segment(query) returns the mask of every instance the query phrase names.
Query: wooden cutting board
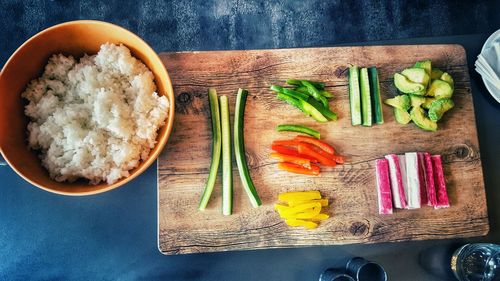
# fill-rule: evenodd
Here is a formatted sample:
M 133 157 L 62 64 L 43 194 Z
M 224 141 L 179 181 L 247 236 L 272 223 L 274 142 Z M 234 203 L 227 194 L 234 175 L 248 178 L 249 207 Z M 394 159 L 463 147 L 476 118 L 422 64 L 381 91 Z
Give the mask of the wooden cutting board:
M 159 158 L 158 171 L 158 242 L 161 253 L 175 254 L 320 245 L 454 238 L 486 235 L 489 230 L 483 177 L 465 50 L 460 45 L 405 45 L 400 46 L 381 46 L 233 51 L 162 53 L 161 57 L 172 79 L 176 100 L 174 128 L 168 144 Z M 434 65 L 450 73 L 455 80 L 455 108 L 446 114 L 437 132 L 425 132 L 412 124 L 402 125 L 395 122 L 391 107 L 383 105 L 385 124 L 369 127 L 351 126 L 349 109 L 347 69 L 350 64 L 362 66 L 376 66 L 379 70 L 382 99 L 397 95 L 392 78 L 393 74 L 423 59 L 431 59 Z M 220 178 L 218 181 L 207 210 L 202 212 L 196 209 L 207 178 L 211 154 L 211 125 L 207 91 L 208 87 L 216 88 L 219 94 L 229 96 L 231 116 L 234 112 L 235 94 L 239 86 L 249 90 L 244 122 L 246 152 L 252 178 L 263 202 L 263 206 L 253 209 L 242 188 L 234 159 L 233 162 L 234 192 L 234 214 L 226 217 L 221 214 Z M 443 155 L 444 168 L 451 205 L 448 209 L 435 210 L 427 206 L 417 210 L 397 210 L 391 215 L 378 215 L 374 160 L 390 153 L 423 151 Z M 279 171 L 274 160 L 269 159 L 270 145 L 273 140 L 291 138 L 296 134 L 275 132 L 276 125 L 291 123 L 307 125 L 320 131 L 323 139 L 333 144 L 339 153 L 346 156 L 347 163 L 333 168 L 322 167 L 321 175 L 317 177 L 297 175 Z M 268 89 L 271 84 L 283 84 L 287 78 L 301 78 L 326 82 L 328 90 L 335 94 L 330 104 L 339 117 L 338 121 L 319 123 L 276 98 Z M 272 209 L 280 191 L 318 190 L 332 202 L 329 211 L 331 217 L 314 230 L 287 227 Z

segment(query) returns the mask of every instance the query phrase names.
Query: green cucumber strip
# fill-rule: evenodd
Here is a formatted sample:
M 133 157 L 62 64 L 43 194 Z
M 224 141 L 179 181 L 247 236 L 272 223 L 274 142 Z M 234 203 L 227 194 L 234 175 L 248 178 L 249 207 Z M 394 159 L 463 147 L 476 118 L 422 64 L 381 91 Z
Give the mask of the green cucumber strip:
M 328 119 L 331 120 L 337 120 L 337 115 L 328 108 L 326 108 L 321 104 L 311 97 L 306 101 L 309 103 L 316 109 L 324 116 Z
M 248 196 L 253 207 L 256 208 L 262 204 L 261 200 L 250 176 L 249 171 L 246 160 L 245 152 L 244 139 L 244 118 L 245 106 L 248 93 L 246 90 L 240 88 L 237 94 L 236 105 L 234 117 L 234 144 L 235 156 L 238 169 L 241 181 L 244 188 Z
M 383 124 L 384 122 L 382 104 L 380 93 L 380 86 L 379 82 L 377 69 L 374 67 L 370 67 L 369 69 L 368 67 L 368 72 L 370 84 L 370 92 L 372 95 L 372 99 L 373 119 L 375 123 L 379 124 Z
M 232 172 L 231 149 L 230 120 L 228 100 L 227 96 L 220 96 L 219 98 L 221 117 L 222 146 L 222 211 L 223 215 L 231 215 L 232 211 L 232 195 L 233 187 Z
M 303 82 L 308 82 L 313 85 L 317 88 L 321 90 L 323 90 L 325 87 L 325 83 L 323 82 L 318 82 L 306 80 L 290 79 L 289 78 L 286 82 L 287 84 L 292 85 L 299 86 L 303 85 L 305 86 Z
M 363 123 L 361 123 L 365 126 L 372 126 L 372 108 L 370 92 L 370 86 L 369 81 L 368 72 L 367 68 L 362 68 L 360 71 L 360 79 L 361 101 L 361 106 Z
M 320 102 L 326 107 L 328 107 L 328 102 L 326 98 L 322 95 L 321 94 L 320 90 L 316 89 L 316 87 L 308 81 L 304 80 L 302 81 L 301 81 L 303 85 L 307 87 L 308 91 L 313 98 Z
M 284 124 L 282 125 L 278 125 L 276 129 L 279 132 L 285 131 L 303 133 L 309 135 L 318 139 L 320 139 L 320 133 L 317 131 L 311 128 L 304 126 L 300 125 Z
M 359 70 L 357 66 L 351 66 L 349 69 L 349 96 L 351 116 L 351 122 L 353 126 L 359 125 L 362 123 L 361 108 L 360 88 L 359 85 Z
M 218 99 L 216 90 L 211 87 L 208 91 L 209 101 L 211 113 L 212 129 L 212 157 L 209 174 L 205 187 L 204 191 L 200 200 L 198 207 L 199 210 L 205 210 L 208 203 L 213 190 L 216 179 L 220 161 L 221 155 L 221 130 L 220 115 Z

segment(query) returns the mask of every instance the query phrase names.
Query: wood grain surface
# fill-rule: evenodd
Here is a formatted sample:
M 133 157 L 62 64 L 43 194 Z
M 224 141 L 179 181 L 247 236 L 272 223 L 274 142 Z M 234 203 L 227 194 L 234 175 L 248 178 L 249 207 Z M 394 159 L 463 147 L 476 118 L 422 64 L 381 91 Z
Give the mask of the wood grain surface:
M 464 48 L 458 45 L 403 45 L 399 46 L 380 46 L 234 51 L 164 53 L 160 55 L 172 78 L 176 100 L 175 125 L 168 144 L 159 158 L 158 171 L 158 242 L 160 251 L 166 254 L 175 254 L 320 245 L 454 238 L 486 235 L 489 230 L 483 177 L 472 98 Z M 383 105 L 385 124 L 370 127 L 351 126 L 349 111 L 347 69 L 350 64 L 362 66 L 376 66 L 379 71 L 382 99 L 397 95 L 392 79 L 393 74 L 423 59 L 432 59 L 433 65 L 450 73 L 455 80 L 454 109 L 446 113 L 437 132 L 426 132 L 413 125 L 401 125 L 395 122 L 391 107 Z M 263 202 L 261 207 L 253 209 L 243 190 L 234 159 L 233 164 L 234 188 L 234 215 L 224 217 L 221 213 L 221 190 L 219 178 L 207 210 L 202 212 L 196 209 L 207 178 L 211 153 L 211 127 L 207 91 L 208 87 L 217 88 L 219 95 L 228 95 L 233 118 L 236 91 L 240 86 L 249 90 L 244 122 L 246 153 L 251 175 Z M 374 160 L 390 153 L 403 153 L 413 151 L 424 151 L 442 155 L 451 208 L 435 210 L 428 206 L 415 210 L 397 210 L 391 215 L 378 215 Z M 333 144 L 339 153 L 346 156 L 347 163 L 333 168 L 322 167 L 321 175 L 317 177 L 290 174 L 277 169 L 275 160 L 269 159 L 270 145 L 273 140 L 293 137 L 294 133 L 279 133 L 275 131 L 276 125 L 286 123 L 303 124 L 319 130 L 324 140 Z M 268 89 L 271 84 L 283 84 L 287 78 L 302 78 L 327 82 L 327 87 L 335 96 L 330 103 L 332 110 L 339 115 L 339 120 L 320 124 L 294 108 L 278 100 Z M 331 217 L 314 230 L 287 227 L 273 210 L 279 192 L 319 189 L 323 196 L 330 199 L 329 213 Z

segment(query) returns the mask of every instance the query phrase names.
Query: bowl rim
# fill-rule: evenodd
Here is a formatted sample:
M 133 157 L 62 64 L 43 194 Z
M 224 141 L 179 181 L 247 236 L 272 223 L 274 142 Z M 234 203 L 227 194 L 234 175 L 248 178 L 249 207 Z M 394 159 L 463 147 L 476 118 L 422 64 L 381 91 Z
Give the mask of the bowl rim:
M 158 61 L 161 65 L 160 72 L 164 72 L 167 83 L 164 95 L 166 96 L 169 90 L 172 94 L 172 98 L 167 97 L 170 105 L 167 122 L 161 127 L 158 130 L 165 126 L 166 130 L 164 134 L 158 139 L 155 147 L 151 149 L 150 154 L 147 159 L 143 161 L 143 165 L 137 168 L 134 173 L 112 184 L 107 185 L 103 188 L 95 190 L 71 192 L 53 189 L 39 184 L 35 182 L 25 175 L 14 166 L 6 156 L 0 145 L 0 153 L 9 166 L 20 176 L 29 183 L 43 190 L 60 195 L 77 196 L 82 196 L 98 194 L 123 186 L 141 174 L 147 169 L 156 161 L 166 144 L 172 131 L 175 111 L 175 100 L 171 78 L 165 66 L 156 52 L 150 45 L 135 33 L 125 28 L 115 24 L 103 21 L 95 20 L 75 20 L 57 24 L 42 30 L 32 36 L 16 49 L 7 60 L 0 71 L 0 80 L 5 69 L 9 66 L 12 61 L 23 48 L 37 38 L 55 29 L 67 26 L 84 24 L 99 25 L 120 29 L 128 33 L 137 40 L 144 45 L 147 50 L 155 55 L 153 59 Z

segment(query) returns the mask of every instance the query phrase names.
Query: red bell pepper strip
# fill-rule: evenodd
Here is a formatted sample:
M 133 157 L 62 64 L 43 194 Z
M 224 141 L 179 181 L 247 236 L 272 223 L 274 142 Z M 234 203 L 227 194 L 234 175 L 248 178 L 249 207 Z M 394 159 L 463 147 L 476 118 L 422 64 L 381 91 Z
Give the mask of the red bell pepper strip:
M 273 141 L 272 145 L 279 145 L 284 146 L 297 147 L 299 143 L 299 141 L 293 140 L 276 140 L 274 141 Z
M 333 167 L 336 166 L 336 162 L 333 160 L 321 154 L 316 151 L 315 150 L 313 146 L 307 143 L 302 143 L 301 141 L 298 146 L 298 152 L 305 155 L 316 158 L 320 163 L 324 165 Z
M 279 145 L 272 145 L 271 149 L 279 153 L 288 155 L 293 156 L 304 158 L 309 160 L 312 162 L 317 163 L 318 161 L 318 160 L 312 157 L 305 155 L 300 154 L 296 149 L 294 149 Z
M 295 156 L 278 153 L 276 152 L 274 152 L 270 154 L 270 156 L 271 158 L 279 160 L 281 162 L 286 162 L 293 163 L 299 165 L 301 165 L 307 168 L 310 168 L 311 166 L 311 161 L 308 159 L 303 158 Z
M 278 168 L 282 170 L 294 173 L 300 174 L 313 175 L 317 176 L 320 172 L 320 170 L 319 166 L 312 164 L 311 163 L 311 168 L 306 168 L 302 166 L 296 164 L 284 162 L 280 162 L 282 163 L 278 163 Z
M 326 152 L 333 155 L 335 154 L 335 151 L 333 147 L 325 142 L 322 141 L 314 138 L 313 137 L 303 136 L 297 136 L 293 139 L 296 141 L 308 143 L 316 146 L 320 148 Z

